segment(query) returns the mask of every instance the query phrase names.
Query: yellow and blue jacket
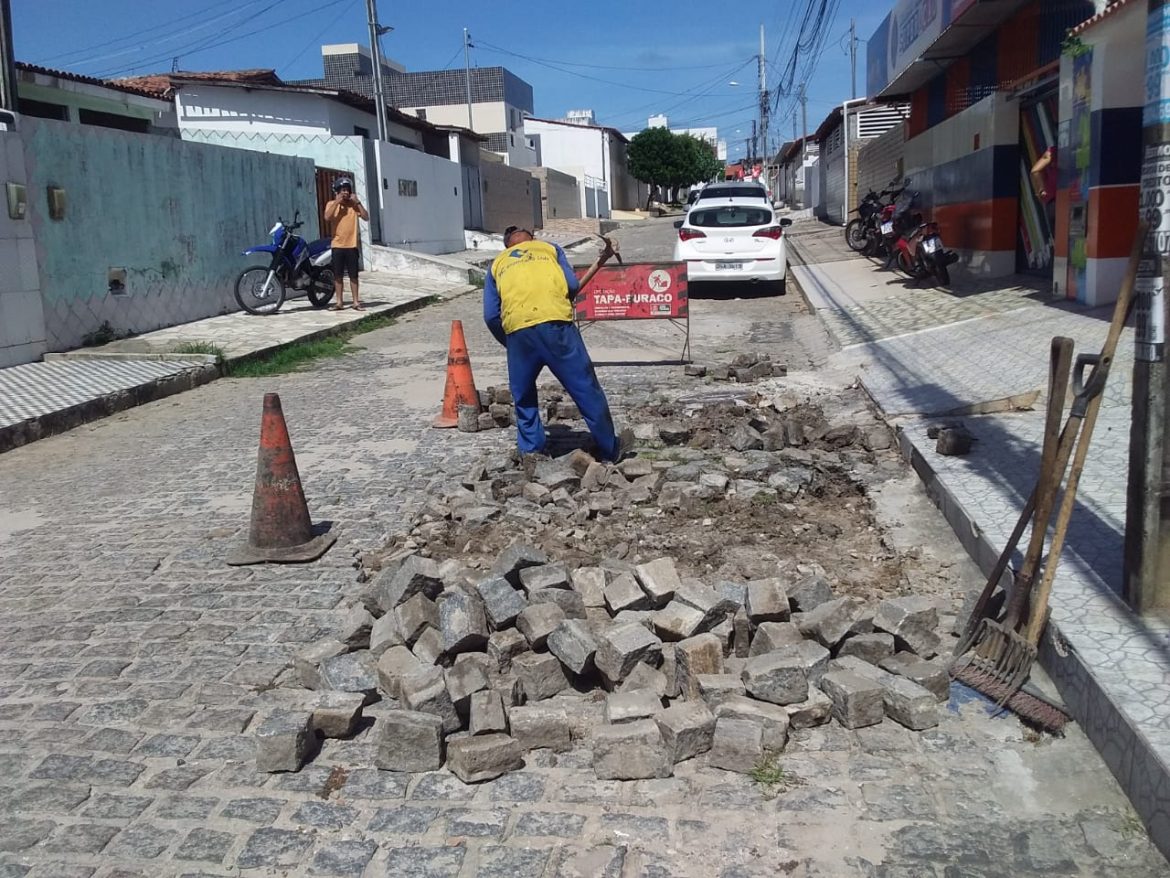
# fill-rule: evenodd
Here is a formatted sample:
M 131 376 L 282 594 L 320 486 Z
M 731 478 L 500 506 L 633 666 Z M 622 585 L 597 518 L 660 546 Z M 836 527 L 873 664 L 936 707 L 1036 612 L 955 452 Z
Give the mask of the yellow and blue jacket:
M 572 298 L 579 288 L 578 280 L 563 250 L 557 245 L 542 241 L 533 240 L 519 243 L 500 254 L 493 262 L 485 280 L 484 297 L 484 320 L 494 337 L 502 344 L 506 344 L 506 335 L 541 323 L 573 320 Z

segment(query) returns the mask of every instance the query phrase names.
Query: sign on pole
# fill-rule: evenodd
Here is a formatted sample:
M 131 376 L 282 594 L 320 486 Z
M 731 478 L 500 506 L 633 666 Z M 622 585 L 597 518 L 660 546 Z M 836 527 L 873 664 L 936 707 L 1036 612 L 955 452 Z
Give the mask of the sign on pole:
M 596 322 L 616 320 L 666 320 L 685 334 L 681 358 L 686 361 L 690 352 L 689 304 L 685 263 L 664 263 L 635 263 L 602 267 L 587 287 L 578 293 L 574 301 L 575 316 L 578 324 L 584 328 Z M 584 274 L 584 268 L 577 273 Z

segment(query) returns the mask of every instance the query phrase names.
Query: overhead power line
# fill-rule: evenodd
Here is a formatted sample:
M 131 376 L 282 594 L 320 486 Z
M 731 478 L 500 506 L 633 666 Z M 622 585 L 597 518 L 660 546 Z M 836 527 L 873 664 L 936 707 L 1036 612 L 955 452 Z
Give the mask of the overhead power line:
M 313 37 L 305 43 L 303 47 L 287 62 L 281 68 L 289 68 L 297 61 L 313 46 L 319 43 L 326 33 L 342 20 L 346 15 L 351 13 L 353 9 L 360 0 L 350 0 L 349 5 L 344 7 L 335 18 Z

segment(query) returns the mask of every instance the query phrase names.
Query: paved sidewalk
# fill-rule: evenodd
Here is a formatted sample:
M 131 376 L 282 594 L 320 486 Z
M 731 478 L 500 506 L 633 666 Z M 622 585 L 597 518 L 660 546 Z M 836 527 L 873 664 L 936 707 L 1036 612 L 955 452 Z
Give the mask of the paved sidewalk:
M 448 298 L 474 289 L 431 279 L 372 272 L 362 275 L 361 288 L 366 311 L 314 309 L 304 297 L 285 302 L 278 313 L 262 317 L 240 311 L 146 333 L 100 346 L 48 356 L 45 361 L 0 370 L 0 452 L 77 426 L 124 409 L 195 387 L 219 376 L 213 355 L 176 354 L 184 345 L 196 344 L 215 345 L 228 363 L 272 352 L 295 342 L 328 335 L 353 324 L 383 314 L 407 311 L 435 297 Z
M 791 269 L 812 306 L 842 346 L 832 365 L 853 369 L 885 414 L 898 420 L 903 447 L 974 559 L 988 572 L 1009 535 L 1036 477 L 1044 416 L 1042 399 L 1032 411 L 963 419 L 979 441 L 968 457 L 942 457 L 925 434 L 930 419 L 956 407 L 1046 388 L 1049 344 L 1054 334 L 1073 337 L 1078 354 L 1100 350 L 1113 308 L 1088 309 L 1048 299 L 1040 285 L 1027 283 L 994 289 L 970 283 L 953 290 L 922 289 L 876 270 L 877 264 L 849 253 L 839 229 L 812 223 L 795 225 L 790 240 L 801 264 Z M 1134 616 L 1120 600 L 1133 353 L 1132 328 L 1122 337 L 1093 440 L 1052 599 L 1052 622 L 1042 645 L 1042 658 L 1083 727 L 1116 775 L 1164 852 L 1170 845 L 1170 622 Z

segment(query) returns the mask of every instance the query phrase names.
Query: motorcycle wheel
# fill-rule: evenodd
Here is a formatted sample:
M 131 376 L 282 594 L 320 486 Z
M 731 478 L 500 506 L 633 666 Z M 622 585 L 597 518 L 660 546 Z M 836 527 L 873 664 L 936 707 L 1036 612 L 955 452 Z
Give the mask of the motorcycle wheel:
M 864 250 L 868 240 L 863 219 L 853 219 L 847 225 L 845 231 L 846 242 L 851 249 L 856 252 L 860 252 Z
M 323 308 L 329 305 L 333 298 L 335 289 L 334 280 L 334 274 L 332 268 L 324 268 L 318 274 L 315 280 L 310 286 L 307 292 L 307 297 L 314 308 Z
M 235 297 L 241 308 L 250 313 L 258 315 L 268 315 L 276 312 L 283 302 L 286 294 L 285 286 L 278 274 L 273 273 L 270 284 L 267 284 L 271 268 L 267 266 L 252 266 L 242 271 L 237 280 L 235 287 Z
M 897 252 L 897 266 L 902 272 L 913 278 L 917 276 L 912 257 L 906 251 L 899 249 Z
M 938 253 L 934 260 L 934 273 L 939 284 L 943 286 L 950 286 L 950 281 L 949 271 L 945 257 L 942 253 Z

